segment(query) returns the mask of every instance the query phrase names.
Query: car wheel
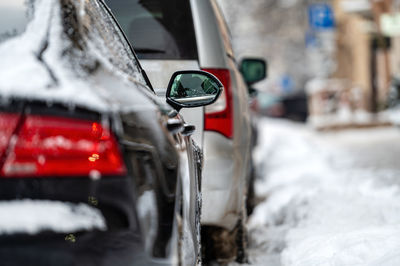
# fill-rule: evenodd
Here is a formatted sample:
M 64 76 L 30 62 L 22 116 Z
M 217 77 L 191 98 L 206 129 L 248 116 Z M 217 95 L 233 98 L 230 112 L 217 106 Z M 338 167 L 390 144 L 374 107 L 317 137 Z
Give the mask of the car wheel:
M 202 243 L 203 263 L 207 264 L 216 262 L 224 265 L 234 260 L 236 256 L 237 252 L 236 236 L 237 230 L 236 228 L 231 232 L 223 228 L 214 226 L 203 226 L 201 231 L 202 237 Z

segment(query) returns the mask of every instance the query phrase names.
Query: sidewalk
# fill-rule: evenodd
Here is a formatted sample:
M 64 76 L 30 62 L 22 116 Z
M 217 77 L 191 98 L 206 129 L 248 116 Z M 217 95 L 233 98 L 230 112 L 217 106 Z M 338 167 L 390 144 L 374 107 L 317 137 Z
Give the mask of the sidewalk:
M 346 110 L 342 110 L 335 114 L 312 116 L 307 121 L 310 126 L 316 130 L 320 131 L 341 130 L 346 129 L 386 127 L 392 126 L 396 124 L 400 124 L 400 112 L 390 112 L 388 111 L 376 114 L 359 111 L 353 113 Z M 397 115 L 399 118 L 395 119 Z

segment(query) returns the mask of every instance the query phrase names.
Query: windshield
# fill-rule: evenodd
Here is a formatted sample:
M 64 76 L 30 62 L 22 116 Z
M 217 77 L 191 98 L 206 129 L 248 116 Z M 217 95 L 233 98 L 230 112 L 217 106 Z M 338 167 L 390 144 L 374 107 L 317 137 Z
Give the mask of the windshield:
M 28 7 L 31 6 L 34 0 L 0 0 L 0 43 L 8 39 L 19 35 L 25 31 L 26 26 L 31 18 L 29 10 L 32 10 Z
M 189 1 L 185 0 L 128 0 L 106 0 L 107 5 L 111 8 L 117 19 L 135 50 L 139 58 L 144 59 L 197 59 L 197 49 L 193 23 Z

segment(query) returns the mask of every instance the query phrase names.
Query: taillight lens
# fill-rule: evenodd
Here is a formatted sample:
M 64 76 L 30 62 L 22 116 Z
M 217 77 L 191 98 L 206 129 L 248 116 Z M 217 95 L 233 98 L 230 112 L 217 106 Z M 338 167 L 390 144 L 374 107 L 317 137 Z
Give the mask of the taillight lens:
M 12 137 L 17 127 L 19 119 L 20 119 L 20 115 L 16 114 L 6 113 L 4 113 L 0 115 L 0 158 L 3 159 Z
M 228 138 L 233 138 L 233 104 L 232 89 L 230 71 L 227 69 L 202 69 L 216 76 L 220 80 L 224 87 L 224 91 L 223 92 L 215 103 L 206 107 L 205 110 L 204 129 L 210 131 L 215 131 L 223 135 Z
M 95 177 L 101 175 L 122 175 L 126 173 L 126 169 L 123 162 L 117 141 L 113 136 L 109 129 L 96 122 L 84 120 L 57 117 L 29 115 L 23 118 L 22 124 L 15 136 L 15 141 L 10 142 L 7 154 L 1 170 L 0 175 L 6 177 L 19 177 L 23 176 L 30 177 L 61 176 L 91 176 Z

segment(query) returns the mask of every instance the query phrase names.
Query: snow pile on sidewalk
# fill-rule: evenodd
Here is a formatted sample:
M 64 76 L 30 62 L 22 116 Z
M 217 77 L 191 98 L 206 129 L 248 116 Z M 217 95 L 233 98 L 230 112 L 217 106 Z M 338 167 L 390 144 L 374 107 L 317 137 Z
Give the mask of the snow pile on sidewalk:
M 387 119 L 393 123 L 395 125 L 399 126 L 400 124 L 400 105 L 396 105 L 398 106 L 389 109 L 383 112 L 383 115 L 385 115 Z
M 84 230 L 106 230 L 106 223 L 104 218 L 99 210 L 83 203 L 79 204 L 66 203 L 54 201 L 40 200 L 26 200 L 0 201 L 0 234 L 8 234 L 21 233 L 36 234 L 40 232 L 49 230 L 54 232 L 63 233 L 71 233 Z
M 376 129 L 345 132 L 338 135 L 329 134 L 319 135 L 303 126 L 284 121 L 262 120 L 260 124 L 260 142 L 255 154 L 261 179 L 257 184 L 257 195 L 266 198 L 256 209 L 249 222 L 250 238 L 250 261 L 255 265 L 286 265 L 307 266 L 322 265 L 361 266 L 400 265 L 400 196 L 399 187 L 400 181 L 396 181 L 400 170 L 372 166 L 367 168 L 359 162 L 367 154 L 355 156 L 348 149 L 353 145 L 368 147 L 364 151 L 374 144 L 379 147 L 379 141 L 399 141 L 400 133 L 394 129 Z M 367 153 L 372 154 L 380 151 L 372 147 Z M 389 149 L 386 156 L 390 158 Z M 371 165 L 378 162 L 372 160 Z

